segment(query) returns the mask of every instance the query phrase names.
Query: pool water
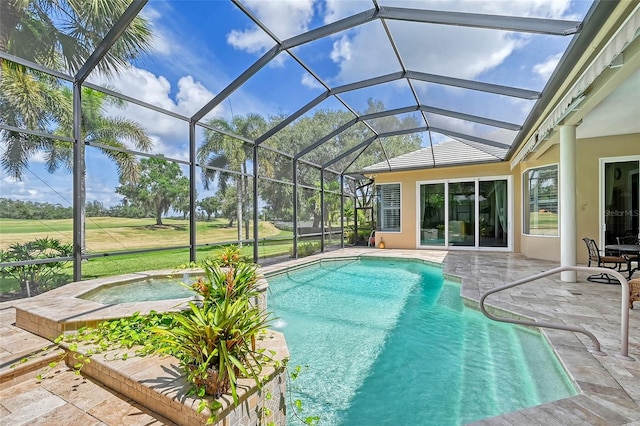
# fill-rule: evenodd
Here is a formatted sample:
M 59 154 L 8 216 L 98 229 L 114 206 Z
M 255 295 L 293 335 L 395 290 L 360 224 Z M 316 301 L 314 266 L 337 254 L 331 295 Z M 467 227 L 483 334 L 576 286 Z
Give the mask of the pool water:
M 137 302 L 191 298 L 196 294 L 193 290 L 183 284 L 189 285 L 195 281 L 196 277 L 185 274 L 184 276 L 178 277 L 168 277 L 152 278 L 135 281 L 124 282 L 111 285 L 103 286 L 79 296 L 80 298 L 106 304 L 115 304 L 131 302 Z
M 415 262 L 362 259 L 355 261 L 330 261 L 266 278 L 270 285 L 269 308 L 275 316 L 274 326 L 285 334 L 291 357 L 289 367 L 302 366 L 301 374 L 288 385 L 292 400 L 302 400 L 301 417 L 320 415 L 320 425 L 458 425 L 563 398 L 577 393 L 543 336 L 522 327 L 491 321 L 473 309 L 465 308 L 459 295 L 459 284 L 443 280 L 442 269 Z M 297 424 L 292 419 L 294 409 L 289 409 L 289 424 Z

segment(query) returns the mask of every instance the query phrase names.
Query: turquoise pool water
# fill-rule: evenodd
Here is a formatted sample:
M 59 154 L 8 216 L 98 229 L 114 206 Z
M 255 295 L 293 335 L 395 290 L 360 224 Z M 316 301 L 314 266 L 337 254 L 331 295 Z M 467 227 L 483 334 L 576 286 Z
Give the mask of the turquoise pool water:
M 290 367 L 303 366 L 302 373 L 289 385 L 293 400 L 302 400 L 301 417 L 319 415 L 321 425 L 457 425 L 574 395 L 575 390 L 545 340 L 538 334 L 524 328 L 490 321 L 479 312 L 462 306 L 459 284 L 443 280 L 441 269 L 415 262 L 372 260 L 329 261 L 267 278 L 270 286 L 269 309 L 278 317 L 273 325 L 285 334 L 291 356 Z M 292 408 L 287 417 L 293 418 Z

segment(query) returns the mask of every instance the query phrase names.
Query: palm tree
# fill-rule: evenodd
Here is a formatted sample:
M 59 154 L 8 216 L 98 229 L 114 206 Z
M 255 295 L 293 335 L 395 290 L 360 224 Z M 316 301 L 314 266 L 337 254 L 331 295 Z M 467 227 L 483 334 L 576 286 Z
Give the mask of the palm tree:
M 220 191 L 224 195 L 229 184 L 236 185 L 236 205 L 238 229 L 238 241 L 242 241 L 243 213 L 245 209 L 245 203 L 248 197 L 247 163 L 252 160 L 251 147 L 242 141 L 220 132 L 205 129 L 205 141 L 197 150 L 197 160 L 200 165 L 206 167 L 215 167 L 216 169 L 202 168 L 203 187 L 207 190 L 217 177 Z M 254 140 L 266 130 L 266 123 L 263 117 L 257 114 L 250 114 L 245 117 L 239 116 L 233 118 L 231 122 L 221 118 L 215 118 L 208 121 L 207 125 L 218 129 Z M 218 169 L 226 169 L 234 171 L 242 171 L 241 175 L 222 173 Z M 249 218 L 244 222 L 247 240 L 249 231 L 248 226 Z
M 65 73 L 75 75 L 130 4 L 129 0 L 5 0 L 0 3 L 0 10 L 3 20 L 0 30 L 0 50 Z M 4 60 L 0 62 L 0 120 L 8 125 L 47 133 L 72 136 L 73 111 L 70 90 L 62 85 L 58 79 L 44 73 Z M 127 140 L 141 150 L 148 150 L 152 143 L 140 125 L 130 120 L 105 116 L 105 107 L 114 100 L 94 91 L 83 89 L 81 134 L 84 140 L 98 142 L 106 146 L 122 148 Z M 62 165 L 71 166 L 72 147 L 69 143 L 54 141 L 49 138 L 4 130 L 1 137 L 6 143 L 0 162 L 5 172 L 17 179 L 21 179 L 30 157 L 38 152 L 45 152 L 49 171 L 52 172 Z M 96 71 L 106 76 L 114 75 L 149 48 L 152 36 L 146 20 L 138 15 L 97 65 Z M 121 176 L 130 177 L 138 173 L 135 159 L 131 154 L 104 149 L 103 153 L 115 162 Z M 81 230 L 83 252 L 84 241 L 85 165 L 83 152 L 81 156 L 81 190 L 76 201 L 83 208 Z
M 82 66 L 130 4 L 130 0 L 5 0 L 0 3 L 0 13 L 3 22 L 0 28 L 0 49 L 17 56 L 59 71 L 75 74 Z M 152 35 L 147 22 L 143 17 L 137 16 L 123 33 L 97 66 L 97 70 L 105 75 L 112 75 L 149 49 Z

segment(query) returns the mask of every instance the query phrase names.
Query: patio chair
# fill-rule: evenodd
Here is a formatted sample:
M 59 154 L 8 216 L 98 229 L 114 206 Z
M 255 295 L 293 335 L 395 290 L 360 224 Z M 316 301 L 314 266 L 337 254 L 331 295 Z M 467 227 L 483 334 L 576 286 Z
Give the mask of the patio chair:
M 588 266 L 591 267 L 593 262 L 598 267 L 602 267 L 618 271 L 619 272 L 628 272 L 631 268 L 629 257 L 623 256 L 601 255 L 595 240 L 588 238 L 582 238 L 588 248 L 589 258 Z M 619 281 L 605 273 L 591 275 L 587 279 L 587 281 L 610 284 L 618 284 Z M 622 270 L 622 265 L 626 265 L 627 269 Z
M 629 236 L 616 237 L 618 244 L 623 245 L 636 245 L 640 244 L 639 238 L 635 235 L 627 235 Z M 626 254 L 625 256 L 632 262 L 638 263 L 638 267 L 640 267 L 640 255 L 636 254 Z

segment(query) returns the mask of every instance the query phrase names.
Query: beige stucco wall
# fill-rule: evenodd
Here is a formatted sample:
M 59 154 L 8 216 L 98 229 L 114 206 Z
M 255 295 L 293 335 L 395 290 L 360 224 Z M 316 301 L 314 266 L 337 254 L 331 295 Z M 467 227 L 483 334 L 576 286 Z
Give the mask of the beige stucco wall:
M 586 247 L 580 238 L 590 237 L 602 244 L 599 240 L 599 183 L 599 158 L 618 157 L 636 155 L 640 155 L 640 133 L 610 137 L 579 140 L 577 147 L 577 180 L 578 184 L 576 189 L 577 217 L 577 227 L 578 245 L 577 250 L 579 263 L 587 263 Z
M 381 232 L 376 233 L 377 244 L 383 238 L 386 248 L 417 248 L 417 205 L 417 182 L 422 181 L 499 176 L 512 176 L 513 217 L 512 230 L 514 237 L 513 250 L 532 258 L 560 261 L 560 236 L 530 236 L 522 234 L 522 174 L 526 169 L 553 164 L 559 164 L 559 144 L 550 144 L 542 154 L 534 154 L 511 170 L 508 162 L 459 167 L 443 168 L 387 173 L 381 173 L 374 176 L 376 184 L 393 183 L 401 183 L 401 233 Z M 586 236 L 598 240 L 599 212 L 599 159 L 605 157 L 621 157 L 635 155 L 640 155 L 640 134 L 624 135 L 578 140 L 576 148 L 576 168 L 577 238 L 576 247 L 579 265 L 587 262 L 586 249 L 581 239 Z
M 577 260 L 579 264 L 587 264 L 587 252 L 582 238 L 587 237 L 595 239 L 599 244 L 599 196 L 599 170 L 600 158 L 640 155 L 640 134 L 621 135 L 577 140 L 576 151 L 576 229 L 577 240 L 576 244 Z M 528 257 L 543 259 L 556 260 L 560 259 L 560 242 L 559 237 L 538 237 L 521 235 L 520 251 Z M 521 180 L 522 173 L 529 168 L 552 164 L 560 164 L 559 145 L 555 144 L 549 149 L 537 158 L 524 162 L 517 168 L 519 172 L 520 192 L 522 187 Z

